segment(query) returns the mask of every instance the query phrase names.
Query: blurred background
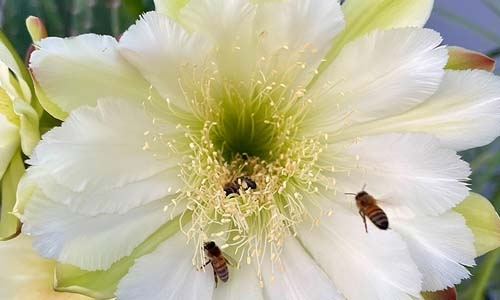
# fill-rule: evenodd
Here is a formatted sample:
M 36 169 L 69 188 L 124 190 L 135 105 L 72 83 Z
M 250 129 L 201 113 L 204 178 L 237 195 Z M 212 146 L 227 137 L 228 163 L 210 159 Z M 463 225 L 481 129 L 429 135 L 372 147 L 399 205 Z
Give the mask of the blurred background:
M 69 36 L 89 32 L 119 36 L 126 28 L 132 24 L 141 12 L 154 9 L 153 0 L 0 0 L 0 26 L 22 57 L 31 42 L 24 25 L 27 16 L 32 15 L 40 17 L 45 21 L 49 34 L 53 36 Z M 500 74 L 500 0 L 435 0 L 435 6 L 427 27 L 432 28 L 441 33 L 444 39 L 444 44 L 455 45 L 482 52 L 497 60 L 496 74 Z M 461 154 L 471 165 L 473 171 L 471 189 L 489 198 L 498 211 L 500 211 L 500 139 L 486 147 L 469 150 Z M 478 259 L 478 267 L 471 270 L 473 277 L 457 287 L 460 300 L 500 300 L 500 250 L 496 250 Z

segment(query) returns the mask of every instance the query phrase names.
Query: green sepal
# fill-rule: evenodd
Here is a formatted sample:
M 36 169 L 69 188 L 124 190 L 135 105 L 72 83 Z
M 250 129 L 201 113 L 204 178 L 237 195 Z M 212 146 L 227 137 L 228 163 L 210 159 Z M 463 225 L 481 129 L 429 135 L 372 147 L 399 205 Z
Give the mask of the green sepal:
M 479 256 L 497 248 L 500 247 L 500 217 L 491 203 L 487 199 L 476 193 L 470 193 L 470 195 L 454 208 L 455 211 L 463 215 L 466 221 L 467 226 L 472 230 L 476 242 L 474 242 L 477 254 Z
M 423 299 L 428 300 L 456 300 L 457 298 L 457 293 L 455 287 L 451 287 L 444 290 L 437 291 L 433 292 L 422 292 L 422 295 Z
M 21 146 L 23 153 L 29 156 L 40 139 L 39 124 L 39 116 L 35 109 L 29 104 L 20 98 L 15 98 L 13 104 L 14 112 L 19 116 L 20 122 L 20 129 L 19 131 L 21 139 Z
M 1 204 L 0 227 L 0 240 L 7 240 L 18 235 L 20 231 L 20 223 L 17 217 L 11 213 L 15 204 L 16 198 L 16 192 L 18 183 L 25 170 L 20 151 L 16 151 L 12 158 L 10 163 L 1 181 Z
M 449 58 L 447 63 L 445 69 L 461 70 L 474 69 L 479 69 L 491 72 L 495 69 L 495 60 L 482 53 L 474 51 L 460 47 L 454 46 L 447 47 Z
M 45 111 L 49 113 L 50 115 L 59 120 L 64 120 L 68 117 L 68 113 L 64 111 L 56 104 L 49 99 L 45 94 L 43 90 L 35 79 L 33 80 L 35 92 L 38 101 Z
M 165 15 L 174 20 L 176 20 L 178 17 L 180 10 L 190 1 L 188 0 L 154 0 L 155 8 L 155 10 Z

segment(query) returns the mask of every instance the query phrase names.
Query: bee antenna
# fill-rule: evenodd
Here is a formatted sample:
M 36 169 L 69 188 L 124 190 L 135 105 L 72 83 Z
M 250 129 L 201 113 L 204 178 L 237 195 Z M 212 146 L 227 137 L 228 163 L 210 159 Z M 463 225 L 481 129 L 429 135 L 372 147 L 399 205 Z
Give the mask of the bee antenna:
M 365 182 L 362 188 L 362 192 L 363 190 L 364 192 L 367 185 Z
M 354 196 L 358 194 L 354 193 L 343 193 L 346 195 L 354 195 Z

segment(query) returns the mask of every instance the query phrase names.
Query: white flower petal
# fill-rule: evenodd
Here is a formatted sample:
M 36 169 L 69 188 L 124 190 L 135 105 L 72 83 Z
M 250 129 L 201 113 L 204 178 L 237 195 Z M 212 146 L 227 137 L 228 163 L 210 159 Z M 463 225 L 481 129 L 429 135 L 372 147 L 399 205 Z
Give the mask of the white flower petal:
M 142 242 L 151 234 L 171 218 L 171 214 L 164 212 L 164 207 L 170 202 L 159 200 L 151 203 L 128 211 L 124 214 L 102 214 L 94 216 L 85 215 L 73 212 L 64 205 L 50 200 L 39 190 L 34 190 L 25 207 L 21 220 L 24 224 L 22 228 L 23 232 L 34 237 L 34 247 L 42 256 L 55 259 L 61 262 L 73 264 L 85 270 L 107 269 L 113 263 L 123 257 L 130 254 L 134 248 Z
M 179 16 L 179 22 L 192 31 L 201 33 L 208 37 L 214 44 L 217 49 L 216 63 L 219 71 L 223 77 L 237 83 L 241 81 L 247 82 L 253 71 L 255 64 L 255 42 L 252 37 L 252 24 L 256 11 L 256 7 L 247 0 L 191 0 L 181 10 Z
M 117 49 L 118 42 L 112 37 L 89 34 L 86 34 L 64 39 L 51 37 L 42 40 L 37 44 L 39 48 L 31 54 L 30 67 L 36 79 L 49 99 L 65 112 L 69 112 L 73 109 L 83 105 L 95 105 L 98 99 L 104 97 L 118 97 L 139 104 L 147 98 L 150 93 L 149 89 L 150 85 L 140 75 L 125 59 L 121 57 Z
M 123 214 L 129 210 L 137 207 L 176 193 L 177 189 L 173 189 L 167 183 L 178 180 L 169 169 L 142 180 L 131 182 L 121 187 L 101 188 L 100 189 L 92 188 L 85 189 L 81 191 L 73 191 L 67 187 L 60 185 L 51 175 L 49 171 L 39 167 L 30 167 L 22 179 L 18 189 L 23 190 L 29 189 L 30 186 L 38 186 L 48 198 L 56 202 L 66 205 L 72 212 L 76 212 L 88 215 L 95 215 L 103 213 L 110 214 L 116 213 Z M 22 199 L 25 198 L 21 193 L 17 198 Z M 22 206 L 18 206 L 22 212 Z
M 232 300 L 236 299 L 241 300 L 264 300 L 264 291 L 260 286 L 256 271 L 254 270 L 253 265 L 243 264 L 237 269 L 233 268 L 228 269 L 230 277 L 227 283 L 220 283 L 214 291 L 213 299 L 220 300 Z M 210 271 L 209 267 L 207 270 Z
M 443 47 L 437 48 L 442 40 L 438 33 L 430 29 L 410 28 L 401 28 L 382 31 L 375 31 L 358 39 L 346 45 L 338 56 L 319 78 L 310 92 L 321 95 L 311 112 L 311 126 L 318 130 L 317 124 L 327 126 L 326 130 L 331 130 L 343 124 L 339 121 L 348 113 L 348 122 L 360 122 L 390 116 L 407 110 L 422 102 L 436 91 L 444 74 L 443 68 L 447 61 L 447 50 Z
M 436 135 L 444 146 L 459 151 L 480 146 L 487 144 L 500 135 L 500 81 L 499 77 L 483 70 L 472 70 L 468 71 L 447 71 L 437 92 L 424 102 L 407 112 L 393 117 L 351 126 L 342 130 L 340 138 L 350 139 L 357 136 L 361 133 L 368 135 L 389 132 L 426 132 Z
M 309 257 L 305 249 L 300 245 L 296 239 L 291 238 L 285 241 L 283 251 L 280 257 L 281 265 L 275 263 L 273 271 L 273 266 L 270 260 L 262 264 L 262 272 L 264 283 L 264 290 L 266 295 L 266 299 L 291 299 L 298 300 L 307 299 L 311 300 L 316 299 L 320 300 L 331 299 L 344 299 L 337 291 L 332 282 L 324 272 L 311 257 Z
M 341 143 L 331 146 L 324 155 L 333 159 L 332 165 L 339 171 L 332 174 L 336 181 L 336 186 L 345 192 L 358 193 L 365 184 L 367 191 L 384 204 L 407 206 L 416 214 L 424 214 L 437 215 L 446 211 L 453 207 L 465 198 L 469 194 L 466 181 L 470 172 L 468 164 L 460 159 L 455 151 L 441 147 L 439 141 L 431 135 L 425 134 L 388 134 L 377 136 L 364 137 L 357 143 Z
M 299 229 L 299 238 L 308 251 L 326 273 L 330 276 L 338 290 L 348 299 L 352 300 L 379 299 L 387 300 L 396 299 L 411 299 L 420 295 L 422 276 L 410 256 L 408 249 L 403 241 L 393 230 L 380 230 L 374 227 L 369 227 L 369 233 L 365 232 L 362 220 L 355 209 L 349 210 L 338 205 L 334 205 L 333 215 L 322 219 L 317 227 L 302 225 Z
M 170 180 L 164 183 L 175 191 L 184 184 L 178 176 L 177 161 L 169 157 L 168 148 L 163 142 L 154 140 L 160 133 L 166 138 L 175 130 L 165 127 L 159 128 L 153 125 L 152 117 L 147 114 L 142 107 L 118 100 L 100 100 L 96 108 L 84 107 L 74 110 L 62 126 L 55 128 L 48 133 L 44 135 L 43 139 L 35 149 L 32 157 L 27 163 L 50 171 L 50 175 L 59 183 L 66 186 L 74 191 L 93 190 L 105 190 L 122 187 L 130 183 L 153 178 L 163 172 L 167 172 Z
M 148 12 L 125 32 L 119 42 L 119 49 L 123 56 L 135 66 L 141 73 L 158 91 L 165 98 L 171 99 L 173 104 L 177 105 L 186 110 L 190 107 L 185 94 L 193 90 L 192 84 L 196 84 L 203 72 L 207 72 L 204 64 L 208 63 L 208 59 L 211 49 L 210 43 L 198 33 L 190 33 L 180 26 L 158 12 Z
M 343 17 L 340 6 L 336 1 L 324 0 L 292 0 L 280 2 L 265 2 L 259 5 L 256 14 L 254 24 L 254 34 L 258 40 L 258 51 L 256 59 L 260 59 L 259 66 L 265 74 L 268 82 L 276 81 L 296 88 L 304 88 L 314 75 L 319 64 L 330 47 L 333 39 L 343 28 L 344 24 Z M 300 78 L 293 78 L 298 75 Z M 298 74 L 293 74 L 298 71 Z
M 144 256 L 136 260 L 134 265 L 122 279 L 118 285 L 116 296 L 121 300 L 135 300 L 140 299 L 157 300 L 175 300 L 179 299 L 186 300 L 212 299 L 213 290 L 215 285 L 212 271 L 210 265 L 206 268 L 205 272 L 197 270 L 197 266 L 192 265 L 192 245 L 186 243 L 186 237 L 183 233 L 178 233 L 164 242 L 156 249 L 151 253 Z
M 422 289 L 425 291 L 434 291 L 441 290 L 459 283 L 463 279 L 470 277 L 469 271 L 462 265 L 471 266 L 475 265 L 474 258 L 477 256 L 474 248 L 474 238 L 470 229 L 466 226 L 464 218 L 460 214 L 452 212 L 448 212 L 444 214 L 436 217 L 420 217 L 413 219 L 402 219 L 388 215 L 391 219 L 391 229 L 399 233 L 405 241 L 408 246 L 411 255 L 423 275 L 423 280 Z

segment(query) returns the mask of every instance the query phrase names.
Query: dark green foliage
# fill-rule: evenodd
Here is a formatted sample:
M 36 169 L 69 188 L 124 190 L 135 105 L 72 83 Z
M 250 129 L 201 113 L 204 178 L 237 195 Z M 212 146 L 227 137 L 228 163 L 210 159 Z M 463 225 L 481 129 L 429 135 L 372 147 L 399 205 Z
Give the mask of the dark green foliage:
M 25 25 L 25 21 L 28 16 L 33 15 L 39 17 L 45 22 L 49 35 L 54 36 L 70 36 L 89 32 L 112 35 L 117 37 L 131 25 L 142 12 L 154 9 L 153 0 L 41 0 L 4 0 L 4 2 L 0 1 L 3 5 L 1 15 L 1 27 L 5 34 L 11 41 L 19 53 L 23 56 L 31 42 L 29 35 L 26 30 Z

